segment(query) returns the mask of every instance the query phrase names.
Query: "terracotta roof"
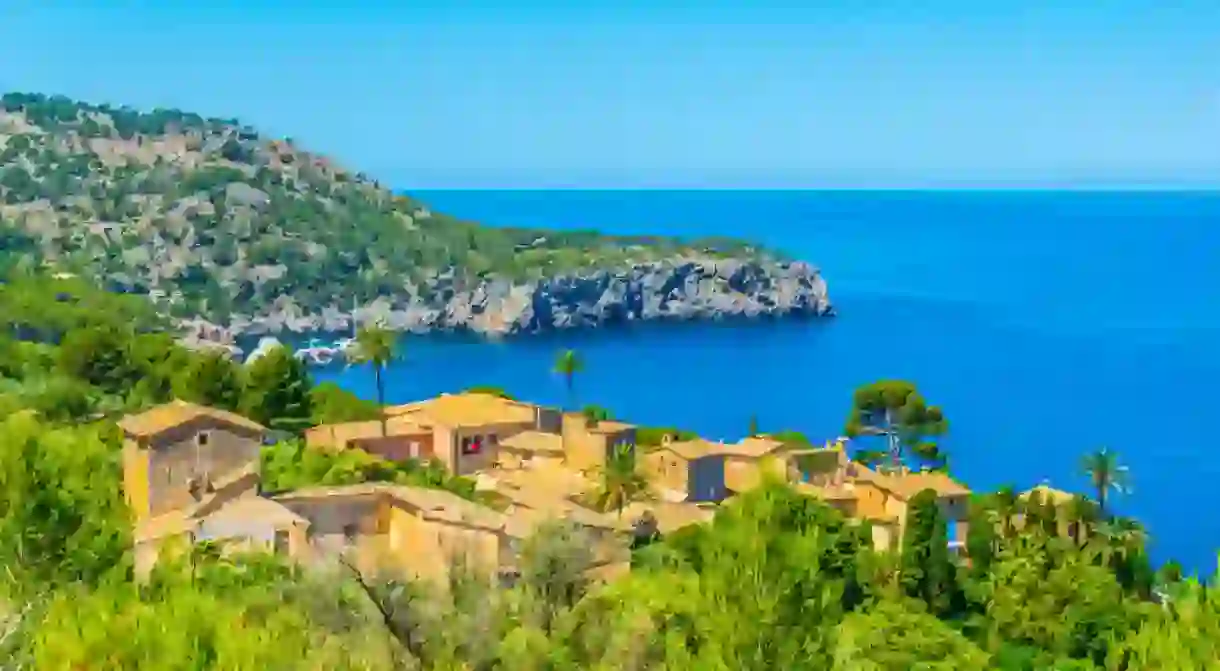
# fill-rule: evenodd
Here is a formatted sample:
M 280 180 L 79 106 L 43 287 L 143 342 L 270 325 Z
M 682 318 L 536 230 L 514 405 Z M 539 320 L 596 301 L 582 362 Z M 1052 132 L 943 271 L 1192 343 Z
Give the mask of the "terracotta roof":
M 346 498 L 380 495 L 386 485 L 382 483 L 365 483 L 335 486 L 317 486 L 301 488 L 274 495 L 273 499 L 279 501 L 287 500 L 291 501 L 307 499 Z
M 307 526 L 309 522 L 277 502 L 260 496 L 247 496 L 230 500 L 218 509 L 202 519 L 205 521 L 254 520 L 267 523 L 276 528 L 284 528 L 292 526 Z
M 483 505 L 467 500 L 444 490 L 379 483 L 363 483 L 353 485 L 330 487 L 311 487 L 284 493 L 274 497 L 278 501 L 298 501 L 304 499 L 346 498 L 376 496 L 387 496 L 418 510 L 423 519 L 457 524 L 494 531 L 503 529 L 506 523 L 504 515 Z
M 951 496 L 968 495 L 971 491 L 944 473 L 931 471 L 900 474 L 881 473 L 859 464 L 852 464 L 848 474 L 849 479 L 855 479 L 872 484 L 901 498 L 908 499 L 926 489 L 932 489 L 940 496 Z
M 651 511 L 656 519 L 661 533 L 667 533 L 694 524 L 710 522 L 714 516 L 714 511 L 691 503 L 652 501 L 646 502 L 635 502 L 624 508 L 623 517 L 633 522 L 639 518 L 646 511 Z
M 943 472 L 934 471 L 911 473 L 901 476 L 908 486 L 917 493 L 925 489 L 931 489 L 941 496 L 961 496 L 970 494 L 970 490 Z
M 619 433 L 628 430 L 636 428 L 635 425 L 615 420 L 601 420 L 587 427 L 590 433 L 605 434 Z
M 524 431 L 499 441 L 499 448 L 532 453 L 549 453 L 560 454 L 564 452 L 562 436 L 550 433 L 538 431 Z
M 185 534 L 197 526 L 197 520 L 189 516 L 186 511 L 176 510 L 140 521 L 135 527 L 133 533 L 133 538 L 136 543 L 158 540 L 163 538 Z
M 518 530 L 530 532 L 539 525 L 553 519 L 564 519 L 578 526 L 606 530 L 624 530 L 630 526 L 626 517 L 620 520 L 612 514 L 604 514 L 584 507 L 569 501 L 548 499 L 544 497 L 526 495 L 522 496 L 504 493 L 513 503 L 506 515 L 512 520 L 511 524 Z
M 1043 501 L 1049 501 L 1061 504 L 1069 502 L 1078 497 L 1076 495 L 1065 491 L 1053 488 L 1046 484 L 1040 484 L 1020 494 L 1019 498 L 1026 501 L 1034 492 L 1038 492 Z
M 724 444 L 722 451 L 725 455 L 752 458 L 758 458 L 771 454 L 784 447 L 784 443 L 770 439 L 755 437 L 748 437 L 735 444 Z
M 675 441 L 660 444 L 659 449 L 668 451 L 686 460 L 693 460 L 708 456 L 715 456 L 728 454 L 728 446 L 722 443 L 715 443 L 699 438 L 689 440 Z
M 448 394 L 425 401 L 387 408 L 386 413 L 392 416 L 418 416 L 452 428 L 482 426 L 491 424 L 514 423 L 529 423 L 535 420 L 537 409 L 528 404 L 503 398 L 495 395 L 470 392 L 465 392 L 458 394 Z
M 382 437 L 381 421 L 376 420 L 353 422 L 318 425 L 306 431 L 306 443 L 321 446 L 346 446 L 350 441 Z M 386 436 L 403 436 L 429 432 L 430 428 L 420 423 L 412 416 L 395 416 L 386 420 Z
M 208 417 L 223 423 L 259 432 L 265 432 L 266 428 L 254 421 L 232 412 L 177 400 L 155 407 L 138 414 L 126 416 L 118 422 L 119 427 L 127 434 L 134 437 L 152 437 L 182 425 L 200 417 Z
M 386 491 L 393 498 L 417 509 L 424 519 L 464 525 L 490 531 L 500 531 L 505 529 L 507 518 L 501 513 L 443 490 L 417 487 L 397 486 L 387 486 Z

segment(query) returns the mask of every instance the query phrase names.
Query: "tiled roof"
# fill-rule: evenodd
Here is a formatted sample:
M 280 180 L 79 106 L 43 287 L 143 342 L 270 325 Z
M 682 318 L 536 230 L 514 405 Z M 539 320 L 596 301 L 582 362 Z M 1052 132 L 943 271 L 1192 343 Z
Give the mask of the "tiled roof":
M 535 525 L 546 519 L 564 518 L 578 525 L 603 529 L 624 529 L 629 525 L 611 515 L 598 512 L 580 505 L 569 499 L 555 497 L 524 489 L 506 487 L 496 490 L 512 503 L 509 516 Z
M 254 421 L 235 413 L 178 400 L 154 407 L 141 413 L 126 416 L 118 422 L 119 427 L 127 434 L 134 437 L 153 437 L 201 417 L 208 417 L 222 423 L 259 432 L 265 432 L 266 428 Z
M 528 404 L 503 398 L 495 395 L 470 392 L 465 392 L 458 394 L 448 394 L 425 401 L 387 408 L 388 415 L 420 417 L 451 428 L 483 426 L 493 424 L 533 422 L 536 416 L 536 408 Z
M 499 441 L 500 448 L 505 449 L 531 453 L 561 454 L 564 452 L 562 436 L 550 433 L 538 431 L 524 431 Z
M 381 421 L 375 420 L 367 421 L 327 424 L 316 426 L 306 431 L 306 439 L 309 444 L 339 447 L 347 445 L 350 441 L 382 437 Z M 385 429 L 387 436 L 399 436 L 419 434 L 430 431 L 430 427 L 424 426 L 411 416 L 397 416 L 387 419 Z
M 207 521 L 230 521 L 235 520 L 263 522 L 280 529 L 292 526 L 307 526 L 309 522 L 277 502 L 260 496 L 245 496 L 228 501 L 217 510 L 208 515 L 203 519 Z
M 635 502 L 624 508 L 623 517 L 633 522 L 638 519 L 647 511 L 651 511 L 657 521 L 659 530 L 663 534 L 694 524 L 709 522 L 714 516 L 714 511 L 691 503 L 686 503 L 655 501 Z
M 443 490 L 418 487 L 396 486 L 387 486 L 386 491 L 393 498 L 419 510 L 423 519 L 464 525 L 490 531 L 499 531 L 505 529 L 507 518 L 501 513 Z
M 617 433 L 636 428 L 635 425 L 615 420 L 601 420 L 587 426 L 589 433 L 602 434 L 610 434 Z
M 196 527 L 198 521 L 191 517 L 183 510 L 176 510 L 143 520 L 136 524 L 133 535 L 136 543 L 158 540 L 166 537 L 182 535 Z
M 424 519 L 457 524 L 494 531 L 503 529 L 506 522 L 503 514 L 477 503 L 465 499 L 444 490 L 379 483 L 363 483 L 352 485 L 329 487 L 313 487 L 290 491 L 273 497 L 278 501 L 299 501 L 303 499 L 354 498 L 373 496 L 387 496 L 418 510 Z
M 757 437 L 748 437 L 735 444 L 724 444 L 722 450 L 725 455 L 753 458 L 766 456 L 784 447 L 784 443 L 770 439 Z
M 1043 501 L 1049 501 L 1060 504 L 1067 503 L 1078 497 L 1076 495 L 1062 490 L 1056 489 L 1045 484 L 1040 484 L 1020 494 L 1019 498 L 1026 501 L 1034 492 L 1038 492 Z
M 896 474 L 881 473 L 859 464 L 851 464 L 847 478 L 867 482 L 904 499 L 909 499 L 925 489 L 931 489 L 941 496 L 951 496 L 968 495 L 971 491 L 944 473 L 931 471 Z
M 715 456 L 728 454 L 728 446 L 722 443 L 716 443 L 699 438 L 695 438 L 690 440 L 674 441 L 662 444 L 659 449 L 668 451 L 686 460 L 693 460 L 708 456 Z

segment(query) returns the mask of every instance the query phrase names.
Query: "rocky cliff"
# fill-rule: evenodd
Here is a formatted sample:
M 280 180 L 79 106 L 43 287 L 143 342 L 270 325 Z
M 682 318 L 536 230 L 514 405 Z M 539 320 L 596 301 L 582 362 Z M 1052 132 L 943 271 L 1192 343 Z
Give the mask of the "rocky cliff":
M 350 310 L 334 304 L 317 313 L 307 313 L 289 297 L 283 297 L 264 316 L 237 316 L 230 324 L 220 325 L 200 319 L 182 320 L 192 338 L 200 341 L 231 342 L 239 336 L 350 332 L 354 315 L 357 323 L 381 323 L 396 330 L 418 332 L 445 331 L 497 335 L 529 334 L 564 329 L 597 327 L 637 321 L 668 320 L 672 321 L 799 316 L 813 317 L 833 315 L 825 281 L 817 269 L 803 262 L 764 262 L 708 258 L 691 258 L 640 265 L 620 271 L 601 271 L 516 283 L 503 279 L 489 279 L 465 288 L 451 276 L 439 277 L 421 287 L 407 287 L 399 297 L 378 299 Z

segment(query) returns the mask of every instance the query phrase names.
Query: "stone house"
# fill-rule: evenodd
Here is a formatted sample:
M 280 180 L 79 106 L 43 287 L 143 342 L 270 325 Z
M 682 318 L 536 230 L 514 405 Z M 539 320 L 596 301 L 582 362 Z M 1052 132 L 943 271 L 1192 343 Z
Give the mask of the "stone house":
M 124 435 L 123 448 L 124 494 L 137 520 L 185 508 L 199 502 L 218 481 L 259 461 L 266 429 L 257 423 L 234 413 L 180 401 L 174 401 L 122 419 L 118 424 Z

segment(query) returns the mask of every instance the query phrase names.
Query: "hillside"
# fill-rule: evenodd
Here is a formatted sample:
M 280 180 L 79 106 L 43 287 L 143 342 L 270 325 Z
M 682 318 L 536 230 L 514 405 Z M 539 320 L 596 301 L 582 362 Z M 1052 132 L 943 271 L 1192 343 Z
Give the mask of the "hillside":
M 361 306 L 357 317 L 383 319 L 399 330 L 465 329 L 483 332 L 517 332 L 592 325 L 629 319 L 716 318 L 728 315 L 825 314 L 831 309 L 818 270 L 737 241 L 604 236 L 596 233 L 492 228 L 436 213 L 412 198 L 395 195 L 372 179 L 300 148 L 292 139 L 269 139 L 234 119 L 214 119 L 175 110 L 144 112 L 39 95 L 10 93 L 0 97 L 0 251 L 0 264 L 40 265 L 79 275 L 112 289 L 148 296 L 181 323 L 221 325 L 229 334 L 346 329 L 353 304 Z

